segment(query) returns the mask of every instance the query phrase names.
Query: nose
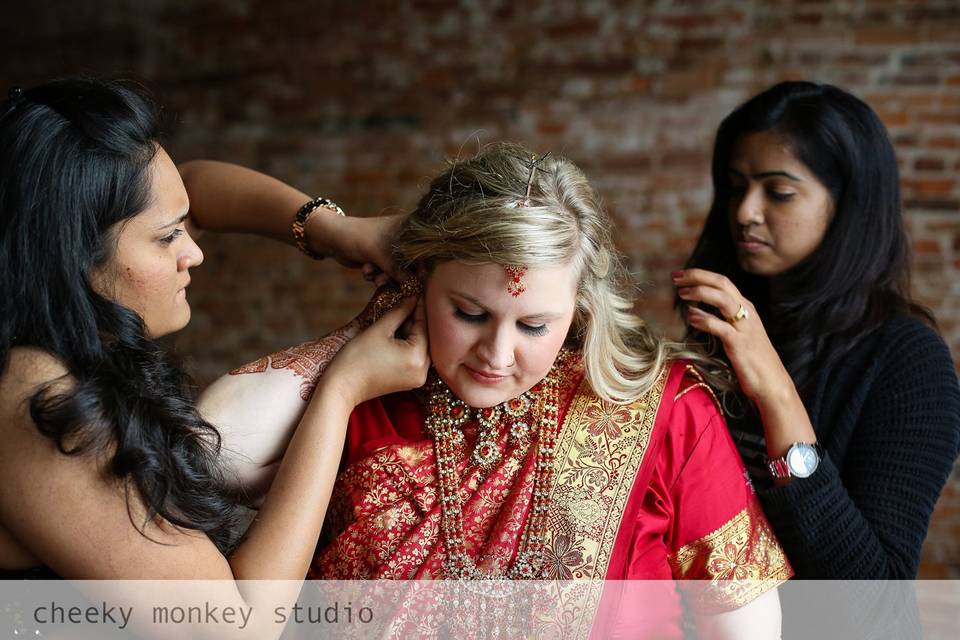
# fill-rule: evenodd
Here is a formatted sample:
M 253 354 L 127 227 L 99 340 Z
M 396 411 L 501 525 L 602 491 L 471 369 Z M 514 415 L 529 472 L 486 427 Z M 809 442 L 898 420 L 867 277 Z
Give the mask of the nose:
M 738 224 L 742 226 L 746 226 L 762 224 L 764 220 L 763 211 L 763 194 L 761 189 L 754 187 L 746 189 L 742 198 L 736 206 L 735 214 L 735 219 Z
M 503 372 L 515 363 L 514 346 L 510 330 L 506 327 L 492 327 L 488 333 L 476 344 L 475 353 L 479 360 L 490 369 L 494 371 Z
M 193 267 L 199 266 L 203 262 L 204 256 L 202 251 L 189 234 L 187 234 L 186 239 L 181 252 L 178 256 L 177 266 L 180 271 Z

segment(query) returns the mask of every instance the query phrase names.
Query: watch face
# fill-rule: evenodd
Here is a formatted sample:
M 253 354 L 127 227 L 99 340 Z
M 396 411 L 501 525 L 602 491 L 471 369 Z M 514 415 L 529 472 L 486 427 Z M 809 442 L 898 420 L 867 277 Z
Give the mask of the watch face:
M 813 446 L 805 444 L 799 443 L 791 447 L 786 457 L 786 461 L 791 475 L 798 478 L 806 478 L 813 474 L 819 463 L 819 456 Z

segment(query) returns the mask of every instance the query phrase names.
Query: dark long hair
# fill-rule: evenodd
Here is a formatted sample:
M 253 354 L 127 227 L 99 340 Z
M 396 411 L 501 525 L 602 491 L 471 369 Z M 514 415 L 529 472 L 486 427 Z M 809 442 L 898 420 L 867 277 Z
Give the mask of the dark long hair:
M 91 285 L 91 272 L 110 260 L 116 224 L 143 211 L 151 200 L 149 167 L 158 147 L 158 110 L 140 91 L 122 83 L 85 79 L 56 80 L 23 92 L 13 92 L 0 109 L 0 299 L 5 307 L 0 326 L 0 371 L 5 369 L 11 349 L 18 346 L 39 348 L 57 358 L 68 370 L 72 380 L 67 392 L 55 392 L 49 383 L 30 398 L 30 414 L 40 433 L 52 439 L 63 454 L 97 453 L 107 455 L 107 469 L 124 483 L 129 500 L 131 490 L 138 491 L 148 508 L 146 522 L 158 515 L 180 527 L 202 531 L 224 552 L 230 549 L 237 511 L 218 473 L 219 433 L 196 411 L 191 383 L 170 352 L 147 335 L 140 315 L 99 295 Z
M 702 233 L 686 266 L 712 270 L 726 275 L 757 307 L 773 343 L 802 395 L 809 394 L 813 373 L 830 367 L 861 339 L 871 333 L 898 311 L 914 314 L 933 324 L 933 314 L 910 300 L 910 254 L 903 226 L 897 162 L 888 134 L 874 111 L 864 102 L 835 86 L 805 82 L 781 82 L 749 100 L 724 119 L 717 132 L 712 163 L 714 198 Z M 768 298 L 769 283 L 763 278 L 744 272 L 739 266 L 729 223 L 729 163 L 734 146 L 744 134 L 773 130 L 787 141 L 793 153 L 830 192 L 834 206 L 834 216 L 820 245 L 809 257 L 777 278 L 777 299 Z M 700 332 L 690 331 L 689 339 L 713 342 Z M 684 313 L 687 306 L 677 299 L 677 304 Z

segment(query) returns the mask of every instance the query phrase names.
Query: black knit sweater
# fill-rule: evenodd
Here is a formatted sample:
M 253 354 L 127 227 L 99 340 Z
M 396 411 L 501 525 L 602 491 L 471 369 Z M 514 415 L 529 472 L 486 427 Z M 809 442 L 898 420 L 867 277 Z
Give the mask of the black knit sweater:
M 913 579 L 917 575 L 921 549 L 934 507 L 960 450 L 960 389 L 950 351 L 936 332 L 913 317 L 898 315 L 860 343 L 839 364 L 817 375 L 814 395 L 805 403 L 818 438 L 826 453 L 818 469 L 811 477 L 758 491 L 761 503 L 799 578 L 870 579 Z

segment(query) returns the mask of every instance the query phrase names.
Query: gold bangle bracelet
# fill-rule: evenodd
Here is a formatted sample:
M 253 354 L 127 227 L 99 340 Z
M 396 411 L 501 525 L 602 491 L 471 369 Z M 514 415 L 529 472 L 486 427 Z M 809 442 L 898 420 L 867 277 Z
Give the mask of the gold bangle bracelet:
M 318 254 L 308 247 L 306 235 L 306 224 L 311 215 L 319 208 L 326 208 L 340 216 L 345 216 L 344 211 L 334 202 L 326 198 L 321 197 L 317 197 L 304 204 L 297 212 L 292 225 L 292 230 L 296 245 L 301 252 L 316 260 L 321 260 L 325 257 Z

